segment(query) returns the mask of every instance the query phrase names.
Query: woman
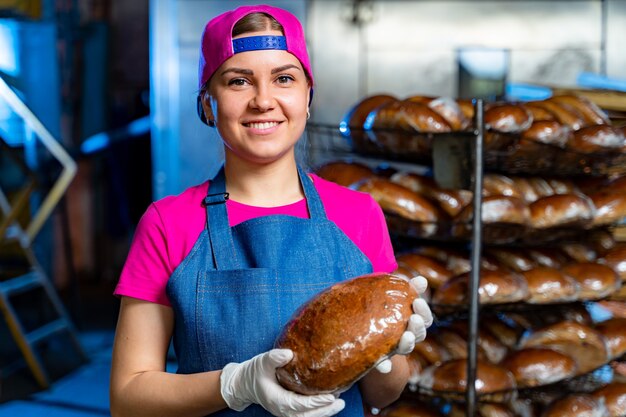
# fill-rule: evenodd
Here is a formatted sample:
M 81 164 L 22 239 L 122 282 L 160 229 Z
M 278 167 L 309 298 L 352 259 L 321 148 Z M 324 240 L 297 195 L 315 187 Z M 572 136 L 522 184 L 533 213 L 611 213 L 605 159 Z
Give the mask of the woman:
M 305 129 L 313 83 L 302 27 L 295 17 L 282 9 L 266 6 L 248 6 L 223 14 L 208 22 L 202 37 L 199 77 L 200 81 L 199 110 L 203 121 L 217 129 L 225 145 L 225 165 L 213 180 L 152 204 L 142 218 L 115 293 L 122 299 L 114 347 L 111 380 L 111 408 L 113 416 L 179 416 L 230 415 L 242 410 L 247 415 L 318 416 L 334 415 L 363 416 L 362 401 L 379 408 L 398 397 L 408 378 L 406 358 L 397 355 L 384 362 L 338 398 L 332 394 L 305 396 L 285 390 L 276 382 L 275 369 L 289 362 L 292 351 L 272 348 L 274 340 L 295 309 L 314 294 L 340 280 L 375 271 L 391 271 L 397 268 L 382 212 L 369 196 L 346 189 L 304 173 L 295 161 L 294 146 Z M 432 318 L 428 306 L 420 298 L 414 302 L 414 313 L 397 351 L 408 355 L 416 340 L 421 341 Z M 165 373 L 165 360 L 172 335 L 178 361 L 178 374 Z M 413 283 L 419 291 L 425 290 L 425 280 L 416 278 Z

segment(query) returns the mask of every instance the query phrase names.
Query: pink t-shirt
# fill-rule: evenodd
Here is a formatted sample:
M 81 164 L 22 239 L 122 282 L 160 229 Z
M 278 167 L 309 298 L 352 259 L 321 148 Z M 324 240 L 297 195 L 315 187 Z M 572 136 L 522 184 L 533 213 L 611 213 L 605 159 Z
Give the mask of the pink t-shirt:
M 189 188 L 179 195 L 166 197 L 150 205 L 139 222 L 129 253 L 114 294 L 121 296 L 128 296 L 169 306 L 166 290 L 167 281 L 176 268 L 190 252 L 205 227 L 206 221 L 206 211 L 202 203 L 207 192 L 208 182 Z M 368 194 L 351 190 L 311 174 L 329 220 L 335 223 L 361 250 L 371 260 L 374 272 L 391 272 L 397 268 L 393 250 L 385 220 L 381 208 Z M 269 208 L 248 206 L 229 199 L 226 203 L 230 226 L 234 226 L 249 219 L 267 215 L 284 214 L 308 219 L 308 212 L 305 199 L 289 205 Z

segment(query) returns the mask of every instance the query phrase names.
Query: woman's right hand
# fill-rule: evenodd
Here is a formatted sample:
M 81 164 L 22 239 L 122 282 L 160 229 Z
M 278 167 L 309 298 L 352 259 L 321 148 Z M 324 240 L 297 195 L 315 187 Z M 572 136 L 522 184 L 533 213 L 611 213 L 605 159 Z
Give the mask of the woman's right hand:
M 293 358 L 293 352 L 288 349 L 273 349 L 268 352 L 260 354 L 242 363 L 228 363 L 222 371 L 220 379 L 222 396 L 230 408 L 240 412 L 253 403 L 259 404 L 273 415 L 285 417 L 323 417 L 335 415 L 345 407 L 345 402 L 331 394 L 310 395 L 301 395 L 285 389 L 278 382 L 275 375 L 276 369 L 287 364 Z

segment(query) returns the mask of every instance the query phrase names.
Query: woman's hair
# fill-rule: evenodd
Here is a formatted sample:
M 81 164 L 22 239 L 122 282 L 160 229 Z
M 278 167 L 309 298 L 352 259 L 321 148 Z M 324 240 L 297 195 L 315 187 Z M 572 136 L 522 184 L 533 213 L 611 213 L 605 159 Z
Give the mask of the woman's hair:
M 258 12 L 249 14 L 240 19 L 233 27 L 232 36 L 233 38 L 240 35 L 251 32 L 258 32 L 266 30 L 274 30 L 279 31 L 284 34 L 284 31 L 282 25 L 276 21 L 273 17 L 265 13 Z

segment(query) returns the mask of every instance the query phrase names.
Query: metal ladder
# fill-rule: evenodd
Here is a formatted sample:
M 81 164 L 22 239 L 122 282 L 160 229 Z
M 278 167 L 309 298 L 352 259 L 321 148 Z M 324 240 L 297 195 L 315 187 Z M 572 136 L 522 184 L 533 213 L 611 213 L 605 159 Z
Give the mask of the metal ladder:
M 44 389 L 50 387 L 51 379 L 43 361 L 38 352 L 38 348 L 41 343 L 62 333 L 68 336 L 79 358 L 79 363 L 85 363 L 88 359 L 77 336 L 77 333 L 55 290 L 34 256 L 29 246 L 23 246 L 21 242 L 19 226 L 10 226 L 0 244 L 0 309 L 10 331 L 27 365 L 39 386 Z M 51 308 L 54 318 L 38 325 L 35 329 L 28 329 L 24 324 L 24 320 L 14 306 L 15 296 L 33 294 L 37 291 L 44 296 L 44 300 Z M 42 303 L 31 307 L 36 308 L 43 308 Z
M 40 352 L 43 343 L 61 334 L 68 336 L 81 363 L 88 360 L 78 338 L 77 333 L 52 284 L 32 251 L 31 243 L 46 221 L 65 192 L 76 172 L 76 164 L 63 148 L 1 76 L 0 79 L 0 99 L 6 104 L 23 124 L 24 129 L 61 165 L 62 169 L 55 182 L 37 206 L 35 212 L 31 213 L 29 203 L 31 196 L 38 188 L 36 177 L 12 146 L 0 136 L 0 151 L 10 159 L 23 174 L 23 180 L 18 186 L 12 185 L 10 199 L 0 185 L 0 309 L 11 334 L 25 361 L 39 386 L 45 389 L 50 386 L 51 380 Z M 35 325 L 29 324 L 25 312 L 31 313 L 52 313 L 53 319 L 37 321 Z M 29 296 L 27 309 L 16 309 L 17 299 L 23 299 Z M 34 295 L 42 296 L 41 303 L 33 305 Z M 24 223 L 24 218 L 28 218 L 28 223 L 22 226 L 20 219 Z

